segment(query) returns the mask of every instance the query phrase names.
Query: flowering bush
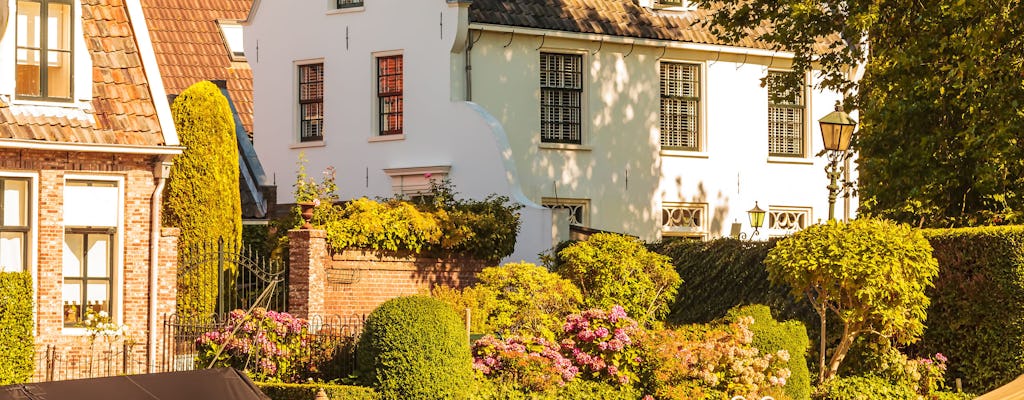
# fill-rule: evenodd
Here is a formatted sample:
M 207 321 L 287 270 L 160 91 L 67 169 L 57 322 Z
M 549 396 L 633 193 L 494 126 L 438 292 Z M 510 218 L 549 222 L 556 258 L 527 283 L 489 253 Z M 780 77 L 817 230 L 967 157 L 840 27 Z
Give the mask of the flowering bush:
M 623 307 L 616 305 L 609 311 L 598 309 L 591 309 L 579 314 L 570 315 L 562 328 L 567 338 L 562 341 L 563 350 L 567 352 L 581 369 L 590 373 L 593 378 L 606 379 L 621 385 L 627 385 L 637 381 L 637 373 L 643 360 L 641 356 L 641 349 L 634 339 L 639 331 L 638 323 L 627 315 Z
M 531 391 L 546 392 L 572 381 L 579 372 L 579 368 L 561 354 L 559 345 L 542 338 L 513 337 L 503 341 L 488 334 L 473 344 L 474 369 L 489 377 L 499 378 L 513 383 Z
M 128 341 L 128 328 L 124 325 L 118 324 L 112 320 L 106 311 L 101 311 L 97 312 L 90 308 L 86 310 L 86 315 L 82 325 L 88 333 L 91 342 L 93 342 L 98 338 L 102 338 L 107 341 L 113 338 L 125 336 Z
M 761 355 L 758 350 L 750 345 L 754 336 L 749 328 L 753 321 L 752 317 L 739 317 L 736 322 L 723 327 L 698 326 L 676 330 L 663 330 L 652 334 L 651 348 L 654 364 L 650 389 L 658 399 L 715 398 L 741 396 L 748 398 L 760 398 L 767 395 L 778 396 L 782 393 L 781 389 L 789 378 L 790 372 L 784 365 L 789 359 L 789 353 L 783 350 L 770 354 Z
M 289 382 L 300 382 L 312 378 L 324 379 L 334 358 L 343 346 L 343 339 L 309 334 L 305 320 L 283 313 L 256 308 L 250 316 L 242 310 L 235 310 L 230 313 L 227 322 L 221 329 L 205 333 L 197 339 L 197 365 L 201 367 L 232 367 L 246 371 L 254 380 Z

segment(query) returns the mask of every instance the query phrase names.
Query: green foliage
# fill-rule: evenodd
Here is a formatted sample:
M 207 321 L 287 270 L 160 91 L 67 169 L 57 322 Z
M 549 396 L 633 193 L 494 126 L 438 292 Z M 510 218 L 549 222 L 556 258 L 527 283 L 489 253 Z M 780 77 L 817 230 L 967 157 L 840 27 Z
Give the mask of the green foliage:
M 790 296 L 790 288 L 785 285 L 773 285 L 769 279 L 767 271 L 763 263 L 765 257 L 778 241 L 773 239 L 765 242 L 747 242 L 729 238 L 724 238 L 705 242 L 682 239 L 668 240 L 649 246 L 652 251 L 668 256 L 685 283 L 684 288 L 673 303 L 667 321 L 674 324 L 695 323 L 707 323 L 722 317 L 731 309 L 738 306 L 753 304 L 764 304 L 786 319 L 796 318 L 806 322 L 816 322 L 814 311 L 805 303 L 798 302 Z
M 382 304 L 368 316 L 357 350 L 361 378 L 366 385 L 373 386 L 384 399 L 459 399 L 468 398 L 473 379 L 470 350 L 466 332 L 458 316 L 444 303 L 432 298 L 423 296 L 412 296 L 392 299 Z
M 576 284 L 583 295 L 585 307 L 609 309 L 613 306 L 620 305 L 643 325 L 649 325 L 664 318 L 668 314 L 670 302 L 675 298 L 681 279 L 667 257 L 648 251 L 638 239 L 616 234 L 599 233 L 592 236 L 586 241 L 570 245 L 558 254 L 560 260 L 556 272 Z
M 835 347 L 827 370 L 820 364 L 819 380 L 834 376 L 854 340 L 861 334 L 874 332 L 903 344 L 913 343 L 924 329 L 925 312 L 930 302 L 924 291 L 932 285 L 932 279 L 937 273 L 937 262 L 931 255 L 932 249 L 921 233 L 906 226 L 882 220 L 860 219 L 847 223 L 830 221 L 826 224 L 812 226 L 778 242 L 765 259 L 771 281 L 792 286 L 794 296 L 806 296 L 823 321 L 830 310 L 838 316 L 843 325 L 839 344 Z
M 823 400 L 874 400 L 878 399 L 897 400 L 918 400 L 917 395 L 909 387 L 892 383 L 883 378 L 875 376 L 854 376 L 830 380 L 821 387 L 813 398 Z
M 1024 373 L 1024 349 L 1020 345 L 1024 340 L 1024 226 L 925 230 L 925 234 L 934 248 L 940 267 L 934 288 L 927 292 L 933 303 L 928 310 L 929 325 L 916 349 L 919 356 L 940 352 L 949 357 L 949 379 L 962 378 L 965 390 L 982 393 L 1007 383 Z
M 431 192 L 424 198 L 429 200 L 419 204 L 426 210 L 436 213 L 443 232 L 440 248 L 444 252 L 468 255 L 475 258 L 495 262 L 513 253 L 521 222 L 518 210 L 523 207 L 518 204 L 511 204 L 509 197 L 490 195 L 482 200 L 460 199 L 452 183 L 446 179 L 440 182 L 431 181 Z
M 495 328 L 490 324 L 490 316 L 497 307 L 497 295 L 491 290 L 472 286 L 461 289 L 451 287 L 444 285 L 439 285 L 431 288 L 431 296 L 445 303 L 465 321 L 465 310 L 470 309 L 470 334 L 484 334 L 497 332 Z
M 750 305 L 730 310 L 727 319 L 731 321 L 736 321 L 738 317 L 745 316 L 753 317 L 754 323 L 749 327 L 753 335 L 751 346 L 760 350 L 764 354 L 769 354 L 784 350 L 791 356 L 785 366 L 791 373 L 783 389 L 785 393 L 790 399 L 797 400 L 808 399 L 810 395 L 810 376 L 807 364 L 807 350 L 810 344 L 806 329 L 802 323 L 794 320 L 783 322 L 779 322 L 772 317 L 770 308 L 763 305 Z
M 213 83 L 203 81 L 193 85 L 181 93 L 171 106 L 175 126 L 182 145 L 186 147 L 182 155 L 175 158 L 173 167 L 165 189 L 163 207 L 163 225 L 181 228 L 178 253 L 183 257 L 189 253 L 188 249 L 203 243 L 215 243 L 219 238 L 238 244 L 241 240 L 241 202 L 239 192 L 239 167 L 234 122 L 227 100 Z M 204 315 L 214 312 L 217 280 L 209 276 L 179 276 L 178 303 L 178 315 Z
M 487 325 L 493 329 L 493 333 L 504 335 L 536 335 L 552 340 L 559 333 L 566 316 L 579 311 L 579 307 L 583 300 L 580 291 L 571 282 L 544 268 L 530 263 L 509 263 L 498 267 L 485 268 L 477 277 L 479 281 L 475 286 L 477 290 L 494 299 L 494 308 L 488 313 L 479 316 L 487 319 Z
M 27 382 L 32 375 L 34 366 L 34 352 L 32 276 L 27 272 L 0 272 L 0 333 L 0 368 L 0 385 L 7 385 Z
M 614 385 L 607 383 L 582 380 L 577 379 L 565 385 L 548 392 L 535 392 L 514 383 L 504 380 L 491 379 L 478 377 L 474 389 L 473 400 L 590 400 L 594 399 L 611 400 L 639 400 L 643 395 L 639 389 Z
M 442 235 L 437 219 L 433 214 L 425 213 L 418 210 L 410 203 L 398 201 L 377 202 L 366 198 L 360 198 L 349 202 L 343 207 L 339 218 L 326 223 L 325 228 L 328 234 L 328 241 L 334 249 L 358 248 L 369 249 L 385 252 L 409 251 L 415 253 L 421 252 L 431 244 L 439 242 Z
M 314 384 L 294 384 L 278 383 L 256 382 L 261 391 L 273 400 L 314 400 L 318 392 L 323 389 L 331 400 L 376 400 L 381 398 L 370 388 L 355 386 L 348 386 L 318 383 Z

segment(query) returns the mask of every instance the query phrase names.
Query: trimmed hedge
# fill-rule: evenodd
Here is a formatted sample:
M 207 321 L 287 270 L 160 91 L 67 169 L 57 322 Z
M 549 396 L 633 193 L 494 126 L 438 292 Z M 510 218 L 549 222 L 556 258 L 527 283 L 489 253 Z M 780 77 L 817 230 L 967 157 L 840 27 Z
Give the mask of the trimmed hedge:
M 321 387 L 331 400 L 377 400 L 381 398 L 370 388 L 358 386 L 349 386 L 326 384 L 296 384 L 270 383 L 256 382 L 261 391 L 273 400 L 314 400 Z
M 32 278 L 28 272 L 12 273 L 0 273 L 0 333 L 0 367 L 0 385 L 4 385 L 27 382 L 32 375 L 34 366 L 33 308 L 32 295 Z
M 477 400 L 591 400 L 595 399 L 608 400 L 637 400 L 643 398 L 643 393 L 638 389 L 630 387 L 621 387 L 601 382 L 595 382 L 578 379 L 549 392 L 533 392 L 527 391 L 510 382 L 490 380 L 486 378 L 479 378 L 476 383 L 475 392 L 470 399 Z
M 924 234 L 934 247 L 934 257 L 940 262 L 939 274 L 934 281 L 934 288 L 926 292 L 932 303 L 928 311 L 927 328 L 920 343 L 916 346 L 917 354 L 923 356 L 940 352 L 949 358 L 947 380 L 962 378 L 964 390 L 983 394 L 1024 374 L 1024 296 L 1024 226 L 924 230 Z
M 364 385 L 371 386 L 385 399 L 463 399 L 469 396 L 473 381 L 472 361 L 467 333 L 459 316 L 446 304 L 439 300 L 424 296 L 411 296 L 392 299 L 382 304 L 368 316 L 357 350 L 360 379 Z
M 814 398 L 824 400 L 874 400 L 878 399 L 897 400 L 916 400 L 919 396 L 906 386 L 895 385 L 880 377 L 872 376 L 854 376 L 835 379 L 828 381 L 820 390 Z
M 807 330 L 801 322 L 793 320 L 779 322 L 772 317 L 769 307 L 762 305 L 752 305 L 736 308 L 728 312 L 727 319 L 732 321 L 741 316 L 750 316 L 754 318 L 754 324 L 750 326 L 753 336 L 752 346 L 756 348 L 763 354 L 775 353 L 780 350 L 785 350 L 791 355 L 787 365 L 792 373 L 783 389 L 786 395 L 793 400 L 809 399 L 811 386 L 809 369 L 807 365 L 807 351 L 810 345 Z
M 741 305 L 762 304 L 776 311 L 781 319 L 796 319 L 806 322 L 817 323 L 817 315 L 806 301 L 797 302 L 789 295 L 790 287 L 772 285 L 763 262 L 767 254 L 777 244 L 775 239 L 764 242 L 746 242 L 728 238 L 704 242 L 689 240 L 669 240 L 650 245 L 650 250 L 670 257 L 684 283 L 680 288 L 667 320 L 674 324 L 707 323 L 725 316 L 730 309 Z
M 242 243 L 241 202 L 239 192 L 239 164 L 234 122 L 227 100 L 214 83 L 203 81 L 190 86 L 175 99 L 171 106 L 174 123 L 185 151 L 174 160 L 174 165 L 165 189 L 163 208 L 163 225 L 181 228 L 179 239 L 179 255 L 184 258 L 194 246 L 216 242 L 219 238 L 236 245 Z M 181 315 L 207 315 L 215 311 L 217 278 L 209 273 L 197 273 L 179 277 L 177 313 Z M 203 268 L 207 271 L 216 269 Z

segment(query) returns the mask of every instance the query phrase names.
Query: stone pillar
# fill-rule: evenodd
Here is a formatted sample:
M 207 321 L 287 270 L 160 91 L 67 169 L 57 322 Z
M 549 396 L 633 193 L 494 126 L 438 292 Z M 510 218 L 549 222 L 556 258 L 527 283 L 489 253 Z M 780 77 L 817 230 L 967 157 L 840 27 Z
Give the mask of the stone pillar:
M 308 318 L 312 316 L 323 315 L 326 280 L 326 269 L 330 262 L 326 238 L 326 230 L 307 230 L 297 229 L 288 231 L 289 241 L 289 266 L 288 311 L 291 315 L 302 318 Z

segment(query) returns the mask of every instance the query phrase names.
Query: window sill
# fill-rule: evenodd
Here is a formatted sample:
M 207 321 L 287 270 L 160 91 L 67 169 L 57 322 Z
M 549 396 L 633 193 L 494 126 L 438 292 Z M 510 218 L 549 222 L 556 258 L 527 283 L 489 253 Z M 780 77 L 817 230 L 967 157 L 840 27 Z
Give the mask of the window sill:
M 325 147 L 326 145 L 325 141 L 321 140 L 319 141 L 299 142 L 290 144 L 288 148 L 295 149 L 304 148 Z
M 326 15 L 335 15 L 351 13 L 362 12 L 365 10 L 365 6 L 360 6 L 356 7 L 351 7 L 331 9 L 327 10 Z
M 700 151 L 678 150 L 662 149 L 660 153 L 661 156 L 674 157 L 695 158 L 706 159 L 710 158 L 706 152 Z
M 541 149 L 554 150 L 581 151 L 592 151 L 592 146 L 574 144 L 556 143 L 541 143 L 537 146 Z
M 814 165 L 814 160 L 812 159 L 801 157 L 770 156 L 766 159 L 768 163 L 783 164 L 810 165 Z
M 371 143 L 376 142 L 381 142 L 398 141 L 405 140 L 405 134 L 393 134 L 391 135 L 382 135 L 370 137 L 367 141 Z

